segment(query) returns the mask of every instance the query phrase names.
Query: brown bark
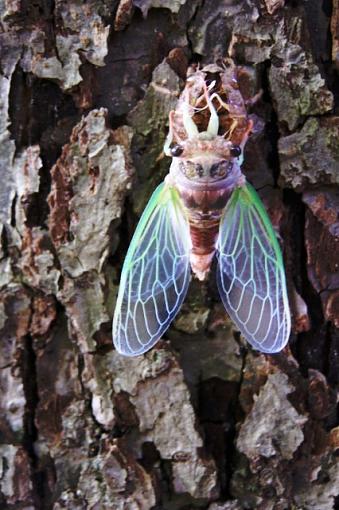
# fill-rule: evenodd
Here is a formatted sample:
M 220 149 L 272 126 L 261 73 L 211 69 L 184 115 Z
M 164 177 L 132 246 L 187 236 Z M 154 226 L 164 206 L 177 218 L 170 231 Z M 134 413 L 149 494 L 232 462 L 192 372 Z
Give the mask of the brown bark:
M 0 1 L 1 30 L 0 119 L 0 209 L 1 231 L 0 270 L 0 509 L 210 509 L 306 509 L 329 510 L 335 508 L 339 482 L 339 431 L 336 412 L 339 360 L 339 222 L 338 217 L 339 119 L 337 110 L 338 10 L 337 0 L 295 2 L 282 0 L 212 1 L 194 0 L 48 1 Z M 151 192 L 168 171 L 169 161 L 161 155 L 170 111 L 175 106 L 189 62 L 211 63 L 229 52 L 239 65 L 246 66 L 250 96 L 263 89 L 263 96 L 252 108 L 262 127 L 248 142 L 243 172 L 259 191 L 283 243 L 293 320 L 293 332 L 288 348 L 278 355 L 264 356 L 251 350 L 227 318 L 214 287 L 213 274 L 206 285 L 193 281 L 182 312 L 156 349 L 136 359 L 123 358 L 113 350 L 110 329 L 121 266 L 136 222 Z

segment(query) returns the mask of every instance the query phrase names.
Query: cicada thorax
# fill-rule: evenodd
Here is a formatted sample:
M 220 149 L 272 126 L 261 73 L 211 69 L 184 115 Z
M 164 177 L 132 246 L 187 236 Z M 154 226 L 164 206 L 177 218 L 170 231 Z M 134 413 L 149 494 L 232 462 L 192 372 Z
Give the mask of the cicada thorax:
M 251 128 L 251 122 L 247 115 L 244 100 L 240 92 L 236 76 L 236 68 L 233 64 L 223 68 L 212 65 L 191 73 L 188 78 L 185 88 L 179 99 L 176 110 L 170 114 L 170 126 L 169 141 L 165 150 L 173 159 L 171 166 L 169 179 L 179 192 L 188 215 L 192 245 L 191 258 L 191 268 L 199 279 L 204 279 L 210 267 L 218 237 L 220 218 L 234 188 L 245 182 L 240 170 L 242 151 Z

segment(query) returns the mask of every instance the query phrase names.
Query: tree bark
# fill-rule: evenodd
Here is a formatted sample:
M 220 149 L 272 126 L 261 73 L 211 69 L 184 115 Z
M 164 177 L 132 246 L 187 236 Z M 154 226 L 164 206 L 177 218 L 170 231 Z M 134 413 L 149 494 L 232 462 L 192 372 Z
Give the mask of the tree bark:
M 176 510 L 181 509 L 306 509 L 329 510 L 336 507 L 339 479 L 338 451 L 339 433 L 336 408 L 339 374 L 339 195 L 339 118 L 337 114 L 339 54 L 338 2 L 263 0 L 119 0 L 22 1 L 4 0 L 0 3 L 1 29 L 0 120 L 1 224 L 0 273 L 0 507 L 6 509 Z M 253 96 L 262 90 L 261 99 L 251 108 L 263 126 L 248 141 L 243 171 L 262 196 L 283 247 L 293 319 L 293 330 L 288 348 L 278 355 L 266 356 L 253 351 L 239 335 L 221 306 L 213 277 L 205 284 L 193 280 L 181 313 L 158 346 L 145 355 L 131 359 L 120 356 L 112 347 L 111 324 L 122 263 L 136 223 L 154 187 L 167 175 L 169 160 L 161 155 L 170 113 L 183 86 L 189 63 L 209 64 L 228 55 L 247 70 L 247 88 Z

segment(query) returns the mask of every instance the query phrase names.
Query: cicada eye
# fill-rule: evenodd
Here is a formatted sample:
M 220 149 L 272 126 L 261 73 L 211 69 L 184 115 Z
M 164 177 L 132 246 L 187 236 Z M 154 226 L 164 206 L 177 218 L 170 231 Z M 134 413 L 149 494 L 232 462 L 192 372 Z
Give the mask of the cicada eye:
M 178 157 L 183 153 L 184 149 L 181 145 L 177 144 L 175 144 L 170 148 L 170 152 L 173 157 Z
M 241 154 L 241 147 L 238 145 L 233 145 L 230 150 L 230 153 L 232 157 L 239 157 Z

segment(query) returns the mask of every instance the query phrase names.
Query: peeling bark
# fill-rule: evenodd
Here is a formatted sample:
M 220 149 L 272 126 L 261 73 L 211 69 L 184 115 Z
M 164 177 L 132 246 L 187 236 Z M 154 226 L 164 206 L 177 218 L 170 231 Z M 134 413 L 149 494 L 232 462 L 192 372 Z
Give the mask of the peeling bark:
M 338 505 L 339 466 L 338 462 L 339 432 L 336 410 L 339 375 L 339 302 L 338 93 L 336 86 L 338 63 L 338 2 L 286 2 L 282 0 L 214 1 L 152 0 L 24 2 L 5 0 L 0 3 L 1 32 L 0 115 L 0 503 L 1 509 L 176 510 L 300 509 L 331 510 Z M 168 115 L 182 90 L 188 65 L 199 60 L 203 65 L 229 55 L 244 69 L 240 87 L 245 97 L 261 96 L 250 108 L 255 128 L 246 148 L 244 171 L 261 195 L 284 250 L 294 330 L 288 347 L 279 355 L 265 356 L 252 351 L 227 317 L 217 295 L 213 273 L 207 283 L 192 282 L 186 302 L 164 339 L 149 354 L 133 359 L 123 358 L 112 349 L 111 322 L 122 263 L 135 225 L 153 189 L 167 174 L 169 163 L 161 152 L 168 128 Z

